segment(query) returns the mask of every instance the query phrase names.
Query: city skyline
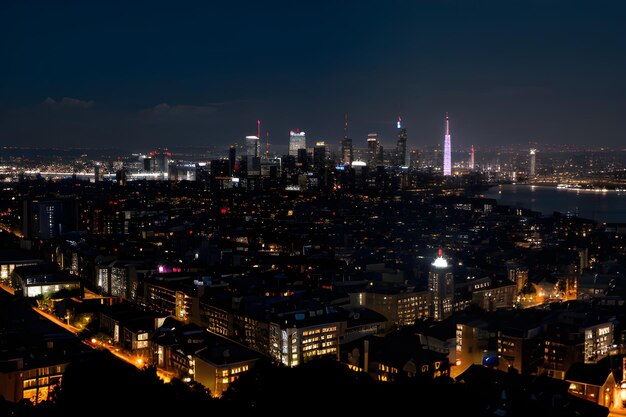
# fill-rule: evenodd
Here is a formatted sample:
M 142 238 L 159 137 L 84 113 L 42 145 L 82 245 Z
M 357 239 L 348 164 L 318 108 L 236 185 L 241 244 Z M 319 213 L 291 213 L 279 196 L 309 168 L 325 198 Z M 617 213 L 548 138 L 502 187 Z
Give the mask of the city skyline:
M 349 0 L 341 2 L 83 1 L 52 2 L 0 1 L 0 303 L 0 415 L 19 417 L 73 416 L 95 409 L 97 414 L 177 415 L 186 411 L 230 415 L 263 416 L 282 410 L 311 414 L 377 415 L 417 406 L 430 414 L 470 416 L 613 417 L 626 414 L 626 148 L 623 125 L 626 103 L 625 4 L 616 0 L 580 1 Z
M 253 133 L 248 121 L 261 119 L 273 138 L 299 125 L 314 139 L 337 144 L 342 137 L 343 114 L 350 113 L 352 140 L 377 131 L 385 142 L 394 136 L 393 120 L 399 113 L 410 131 L 408 147 L 435 143 L 441 134 L 440 115 L 446 111 L 455 115 L 455 142 L 461 146 L 537 142 L 581 144 L 602 141 L 607 147 L 623 142 L 621 131 L 626 85 L 622 77 L 626 61 L 618 51 L 625 32 L 618 18 L 626 7 L 618 1 L 593 5 L 573 2 L 527 2 L 519 6 L 490 1 L 472 5 L 447 2 L 400 3 L 382 6 L 374 1 L 333 5 L 218 5 L 190 2 L 185 9 L 172 14 L 165 4 L 134 4 L 123 8 L 91 2 L 69 3 L 59 7 L 43 3 L 36 6 L 8 2 L 2 5 L 2 49 L 6 64 L 0 71 L 3 94 L 0 98 L 0 136 L 8 146 L 113 146 L 125 149 L 176 144 L 224 146 Z M 287 22 L 300 22 L 301 31 L 289 31 Z M 376 23 L 374 31 L 367 22 Z

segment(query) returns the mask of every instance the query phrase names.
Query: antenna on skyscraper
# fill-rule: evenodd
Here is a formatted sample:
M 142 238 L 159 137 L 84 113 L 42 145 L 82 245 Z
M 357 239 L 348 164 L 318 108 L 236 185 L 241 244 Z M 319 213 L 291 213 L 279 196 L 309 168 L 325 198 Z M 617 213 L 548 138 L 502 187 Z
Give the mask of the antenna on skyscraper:
M 269 131 L 266 131 L 266 159 L 269 160 L 270 150 L 269 135 Z
M 260 138 L 260 127 L 261 123 L 259 119 L 257 121 L 257 138 L 261 139 Z

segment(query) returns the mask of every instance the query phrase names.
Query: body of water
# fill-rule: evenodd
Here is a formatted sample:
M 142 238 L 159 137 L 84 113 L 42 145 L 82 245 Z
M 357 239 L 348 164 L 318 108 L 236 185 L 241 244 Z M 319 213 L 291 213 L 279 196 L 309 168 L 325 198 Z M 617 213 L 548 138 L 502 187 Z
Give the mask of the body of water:
M 536 186 L 524 184 L 507 184 L 490 188 L 484 195 L 484 197 L 497 199 L 499 204 L 525 208 L 540 212 L 545 215 L 550 215 L 555 211 L 601 222 L 616 223 L 626 223 L 626 192 L 598 192 L 581 190 L 561 189 L 551 186 Z

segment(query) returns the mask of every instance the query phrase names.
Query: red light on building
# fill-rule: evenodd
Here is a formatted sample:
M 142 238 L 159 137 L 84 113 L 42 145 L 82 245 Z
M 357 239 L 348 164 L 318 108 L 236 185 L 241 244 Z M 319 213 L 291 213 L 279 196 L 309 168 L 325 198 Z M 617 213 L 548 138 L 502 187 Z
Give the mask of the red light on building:
M 221 214 L 226 214 L 228 210 L 229 209 L 224 208 L 223 207 L 220 211 Z

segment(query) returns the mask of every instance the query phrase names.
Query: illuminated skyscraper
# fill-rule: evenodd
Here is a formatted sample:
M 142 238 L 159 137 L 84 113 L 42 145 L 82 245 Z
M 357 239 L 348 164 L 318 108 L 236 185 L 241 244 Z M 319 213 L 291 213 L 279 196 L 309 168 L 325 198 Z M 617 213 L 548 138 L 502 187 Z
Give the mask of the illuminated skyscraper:
M 94 166 L 94 179 L 95 183 L 101 182 L 103 180 L 104 174 L 103 170 L 99 162 L 97 162 Z
M 341 162 L 344 164 L 351 164 L 353 160 L 353 150 L 352 139 L 348 137 L 347 131 L 348 123 L 347 114 L 345 115 L 344 132 L 344 136 L 341 142 Z
M 442 254 L 442 250 L 440 248 L 439 255 L 431 265 L 429 276 L 428 287 L 432 294 L 433 307 L 432 317 L 437 321 L 443 320 L 451 316 L 453 312 L 454 290 L 454 281 L 452 269 Z
M 248 175 L 260 175 L 260 155 L 261 151 L 260 146 L 260 140 L 258 136 L 246 136 L 246 155 L 247 169 Z
M 469 164 L 468 165 L 470 170 L 474 170 L 475 166 L 475 154 L 474 147 L 472 144 L 471 148 L 469 160 Z
M 330 158 L 330 149 L 328 145 L 323 141 L 317 141 L 313 151 L 313 155 L 314 167 L 318 172 L 323 171 L 328 165 Z
M 444 145 L 443 175 L 448 176 L 452 175 L 451 166 L 452 168 L 451 159 L 451 140 L 449 118 L 446 112 L 446 129 Z
M 289 148 L 289 155 L 297 158 L 299 149 L 306 149 L 306 137 L 305 132 L 301 132 L 298 128 L 296 131 L 290 131 Z
M 377 166 L 380 149 L 380 144 L 379 139 L 377 133 L 369 133 L 367 139 L 367 154 L 368 158 L 367 162 L 368 166 Z
M 398 166 L 408 166 L 407 159 L 406 145 L 407 143 L 407 133 L 406 128 L 403 127 L 401 118 L 402 117 L 398 116 L 397 125 L 397 134 L 396 155 L 396 159 L 395 164 Z
M 532 148 L 531 147 L 529 158 L 530 158 L 529 163 L 529 177 L 535 177 L 536 173 L 536 149 Z

